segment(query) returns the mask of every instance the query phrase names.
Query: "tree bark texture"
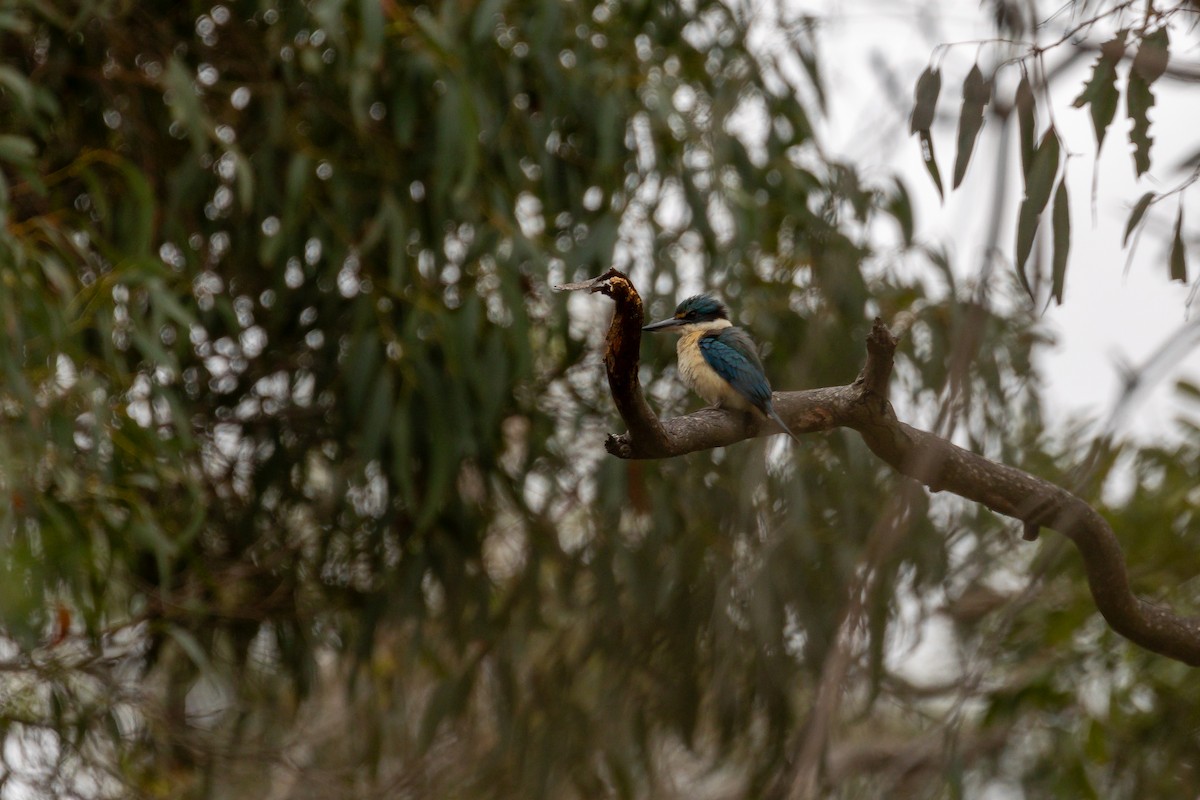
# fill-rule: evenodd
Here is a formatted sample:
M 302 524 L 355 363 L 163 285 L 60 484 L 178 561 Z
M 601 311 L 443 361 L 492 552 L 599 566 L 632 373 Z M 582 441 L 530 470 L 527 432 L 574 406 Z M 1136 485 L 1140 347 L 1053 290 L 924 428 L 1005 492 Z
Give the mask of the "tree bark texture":
M 1035 539 L 1040 528 L 1053 529 L 1073 541 L 1083 560 L 1090 589 L 1099 611 L 1114 630 L 1144 648 L 1196 667 L 1200 664 L 1200 618 L 1183 617 L 1133 595 L 1123 555 L 1114 532 L 1104 517 L 1082 499 L 1055 484 L 966 450 L 938 436 L 899 421 L 886 395 L 897 341 L 881 320 L 876 319 L 866 341 L 866 362 L 855 382 L 844 386 L 773 393 L 774 408 L 796 434 L 811 433 L 842 427 L 858 431 L 869 449 L 890 466 L 935 491 L 951 492 L 1023 523 L 1025 539 Z M 604 445 L 609 453 L 623 459 L 657 459 L 674 457 L 779 432 L 774 423 L 746 414 L 710 408 L 660 421 L 646 402 L 638 378 L 639 350 L 644 315 L 641 299 L 631 281 L 619 271 L 612 269 L 593 280 L 556 287 L 562 290 L 585 290 L 604 294 L 615 301 L 614 316 L 607 335 L 604 358 L 612 397 L 629 431 L 610 435 Z

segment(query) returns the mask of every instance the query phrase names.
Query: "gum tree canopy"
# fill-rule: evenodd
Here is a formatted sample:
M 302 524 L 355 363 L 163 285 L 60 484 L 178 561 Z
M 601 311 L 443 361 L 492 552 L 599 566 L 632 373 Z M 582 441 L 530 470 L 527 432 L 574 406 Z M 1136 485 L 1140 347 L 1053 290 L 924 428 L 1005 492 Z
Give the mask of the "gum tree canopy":
M 1147 211 L 1191 186 L 1154 160 L 1149 133 L 1155 83 L 1188 76 L 1169 54 L 1187 51 L 1189 5 L 1081 4 L 1051 37 L 1000 3 L 998 41 L 1019 52 L 967 75 L 953 185 L 967 169 L 981 124 L 1014 125 L 1027 157 L 1014 268 L 975 273 L 913 237 L 913 212 L 903 183 L 830 160 L 814 132 L 836 93 L 822 82 L 820 21 L 736 3 L 327 0 L 202 3 L 0 3 L 0 542 L 0 791 L 23 797 L 843 797 L 977 795 L 998 787 L 1039 796 L 1196 796 L 1200 683 L 1192 676 L 1200 429 L 1188 422 L 1174 444 L 1146 448 L 1043 425 L 1036 354 L 1049 343 L 1038 316 L 1068 268 L 1069 202 L 1044 82 L 1065 79 L 1044 64 L 1066 48 L 1100 48 L 1078 104 L 1102 137 L 1124 86 L 1136 169 L 1163 180 L 1128 223 L 1170 251 L 1171 277 L 1188 279 L 1184 223 L 1156 232 Z M 761 342 L 773 385 L 787 391 L 853 384 L 875 316 L 899 333 L 882 385 L 901 420 L 1074 495 L 1116 534 L 1140 614 L 1181 626 L 1182 648 L 1143 649 L 1118 635 L 1096 608 L 1096 571 L 1057 534 L 1023 542 L 1021 524 L 892 471 L 871 439 L 826 425 L 802 447 L 747 436 L 747 420 L 712 410 L 685 417 L 721 434 L 687 456 L 649 460 L 610 458 L 603 435 L 620 425 L 601 361 L 611 305 L 551 288 L 604 273 L 624 269 L 656 314 L 700 287 L 720 292 Z M 646 344 L 641 372 L 622 373 L 664 420 L 696 408 L 674 376 L 669 342 Z M 911 125 L 934 166 L 940 72 L 931 68 L 918 86 Z M 1026 535 L 1055 521 L 1041 508 L 1022 509 Z M 1034 237 L 1043 210 L 1053 258 L 1043 266 Z M 1126 490 L 1100 493 L 1118 467 Z

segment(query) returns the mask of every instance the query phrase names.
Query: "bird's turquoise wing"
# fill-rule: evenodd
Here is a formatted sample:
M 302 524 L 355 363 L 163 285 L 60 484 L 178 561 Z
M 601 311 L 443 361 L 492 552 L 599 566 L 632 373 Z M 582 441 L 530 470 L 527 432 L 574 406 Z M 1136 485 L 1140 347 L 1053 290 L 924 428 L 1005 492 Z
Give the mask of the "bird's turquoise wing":
M 771 389 L 753 341 L 742 329 L 730 327 L 711 332 L 700 338 L 698 343 L 704 359 L 714 371 L 752 404 L 764 412 L 770 407 Z

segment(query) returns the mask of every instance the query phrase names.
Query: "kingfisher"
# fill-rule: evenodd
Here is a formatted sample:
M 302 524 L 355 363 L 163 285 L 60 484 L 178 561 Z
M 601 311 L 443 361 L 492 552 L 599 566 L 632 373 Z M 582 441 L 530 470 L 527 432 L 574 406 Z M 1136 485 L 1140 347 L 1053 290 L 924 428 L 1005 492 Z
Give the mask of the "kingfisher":
M 732 326 L 726 306 L 708 293 L 686 298 L 678 305 L 673 316 L 643 327 L 645 332 L 668 331 L 681 335 L 676 347 L 680 374 L 686 384 L 714 407 L 745 411 L 753 410 L 772 420 L 798 443 L 799 439 L 773 408 L 771 389 L 754 342 L 744 330 Z

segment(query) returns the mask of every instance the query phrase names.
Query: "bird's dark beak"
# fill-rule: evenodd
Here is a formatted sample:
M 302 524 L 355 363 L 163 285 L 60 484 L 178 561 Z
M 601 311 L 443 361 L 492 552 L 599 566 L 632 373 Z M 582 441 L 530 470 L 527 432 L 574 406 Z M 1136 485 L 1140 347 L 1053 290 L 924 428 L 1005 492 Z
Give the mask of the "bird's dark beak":
M 685 324 L 684 320 L 672 317 L 644 326 L 642 330 L 648 332 L 652 332 L 668 330 Z

